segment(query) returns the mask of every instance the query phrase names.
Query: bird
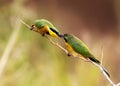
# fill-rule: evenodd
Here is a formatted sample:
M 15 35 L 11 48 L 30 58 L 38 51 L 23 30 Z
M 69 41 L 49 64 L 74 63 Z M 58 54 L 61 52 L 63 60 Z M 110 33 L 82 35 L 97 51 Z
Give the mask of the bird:
M 49 21 L 45 19 L 41 19 L 39 20 L 35 20 L 34 24 L 30 26 L 32 27 L 30 29 L 39 33 L 43 36 L 45 36 L 45 34 L 47 34 L 53 37 L 61 37 L 62 36 L 56 27 L 54 27 L 54 25 Z
M 88 61 L 90 61 L 97 65 L 109 78 L 110 76 L 110 75 L 107 71 L 101 64 L 101 62 L 97 59 L 95 57 L 90 51 L 90 50 L 85 43 L 75 36 L 71 34 L 66 33 L 65 35 L 64 33 L 63 39 L 64 37 L 65 44 L 68 51 L 69 52 L 68 55 L 73 55 L 75 57 L 81 57 L 82 55 L 82 59 L 84 59 Z

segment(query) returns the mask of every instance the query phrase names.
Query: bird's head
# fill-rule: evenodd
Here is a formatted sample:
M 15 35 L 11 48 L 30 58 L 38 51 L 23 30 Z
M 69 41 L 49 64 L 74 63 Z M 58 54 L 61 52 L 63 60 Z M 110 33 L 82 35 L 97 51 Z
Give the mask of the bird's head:
M 63 35 L 59 33 L 59 31 L 55 28 L 51 22 L 45 19 L 39 19 L 41 20 L 36 20 L 32 26 L 31 25 L 31 30 L 38 32 L 39 32 L 40 28 L 42 31 L 45 31 L 45 29 L 47 33 L 52 36 L 56 36 L 63 37 Z M 43 29 L 44 30 L 42 30 L 42 29 Z
M 40 20 L 36 20 L 32 26 L 31 25 L 31 30 L 35 30 L 37 27 L 37 29 L 41 29 L 43 26 L 42 21 Z
M 66 34 L 65 33 L 63 37 L 66 43 L 67 41 L 68 43 L 68 39 L 69 41 L 72 37 L 72 35 L 67 33 Z

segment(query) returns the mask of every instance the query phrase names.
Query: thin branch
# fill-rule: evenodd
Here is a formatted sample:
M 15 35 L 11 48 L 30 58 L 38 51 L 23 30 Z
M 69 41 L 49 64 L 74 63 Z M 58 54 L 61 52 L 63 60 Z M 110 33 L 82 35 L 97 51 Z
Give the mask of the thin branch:
M 116 84 L 118 85 L 114 85 L 116 86 L 120 86 L 120 83 Z
M 46 36 L 45 36 L 52 44 L 56 46 L 62 50 L 66 53 L 68 54 L 69 52 L 64 48 L 57 43 L 53 42 L 51 39 Z
M 103 45 L 101 48 L 101 61 L 100 59 L 101 63 L 100 65 L 93 63 L 94 64 L 97 66 L 98 66 L 98 67 L 102 72 L 103 74 L 106 78 L 111 84 L 113 86 L 119 86 L 119 82 L 117 85 L 115 84 L 114 83 L 110 78 L 111 77 L 107 77 L 109 76 L 104 72 L 102 66 L 103 68 L 102 62 L 103 64 Z
M 20 18 L 19 17 L 20 22 L 29 28 L 32 28 L 27 24 Z
M 116 86 L 112 80 L 111 81 L 110 77 L 108 77 L 108 76 L 104 71 L 102 67 L 102 65 L 99 65 L 93 62 L 92 63 L 98 67 L 102 72 L 103 74 L 110 83 L 112 86 Z

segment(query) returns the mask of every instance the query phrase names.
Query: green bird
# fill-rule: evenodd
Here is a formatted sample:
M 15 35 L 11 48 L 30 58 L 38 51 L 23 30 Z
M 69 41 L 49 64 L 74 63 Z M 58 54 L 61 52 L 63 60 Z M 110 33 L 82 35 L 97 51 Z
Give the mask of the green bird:
M 82 59 L 88 60 L 94 63 L 95 65 L 96 63 L 98 67 L 99 66 L 100 69 L 104 71 L 104 73 L 106 73 L 109 78 L 110 76 L 108 72 L 107 72 L 105 68 L 101 65 L 100 61 L 96 59 L 94 55 L 90 52 L 89 48 L 86 46 L 84 42 L 83 42 L 78 38 L 73 35 L 69 34 L 64 34 L 64 37 L 63 35 L 67 49 L 70 54 L 69 55 L 71 54 L 75 57 L 81 57 L 82 55 Z
M 56 28 L 57 27 L 53 27 L 55 26 L 49 21 L 45 19 L 39 19 L 41 20 L 36 20 L 32 26 L 31 25 L 31 30 L 35 31 L 39 33 L 43 36 L 46 34 L 47 34 L 53 37 L 61 37 L 62 36 Z

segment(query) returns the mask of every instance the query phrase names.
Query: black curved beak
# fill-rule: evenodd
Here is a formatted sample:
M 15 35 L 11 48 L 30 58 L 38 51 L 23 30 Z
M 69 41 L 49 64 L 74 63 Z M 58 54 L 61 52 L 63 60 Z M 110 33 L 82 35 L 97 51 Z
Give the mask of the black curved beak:
M 33 30 L 35 26 L 33 24 L 30 29 L 31 30 Z

